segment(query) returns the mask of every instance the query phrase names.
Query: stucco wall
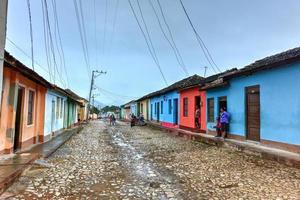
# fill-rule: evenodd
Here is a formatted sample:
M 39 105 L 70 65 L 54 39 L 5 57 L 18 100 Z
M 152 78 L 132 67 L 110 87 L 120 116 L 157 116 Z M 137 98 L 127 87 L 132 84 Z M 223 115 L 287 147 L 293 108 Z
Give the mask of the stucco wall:
M 180 125 L 183 126 L 190 128 L 196 128 L 195 125 L 195 115 L 196 105 L 195 98 L 196 96 L 200 96 L 201 100 L 201 104 L 200 111 L 200 120 L 201 130 L 206 130 L 206 96 L 205 91 L 199 91 L 199 87 L 195 87 L 193 88 L 192 88 L 180 91 Z M 183 100 L 184 98 L 188 98 L 188 115 L 184 117 L 183 108 Z
M 215 116 L 217 116 L 217 97 L 223 96 L 227 96 L 227 104 L 228 110 L 231 115 L 230 129 L 230 133 L 242 136 L 246 136 L 245 109 L 245 87 L 256 85 L 260 85 L 260 99 L 261 131 L 260 130 L 261 139 L 293 144 L 300 145 L 300 88 L 300 62 L 282 67 L 253 74 L 251 76 L 235 78 L 230 81 L 230 87 L 211 90 L 207 90 L 207 98 L 214 97 L 215 99 Z M 208 129 L 213 129 L 213 123 L 207 123 Z
M 150 98 L 150 108 L 152 104 L 152 111 L 151 109 L 152 114 L 152 118 L 153 120 L 157 120 L 157 114 L 154 114 L 155 107 L 155 103 L 159 103 L 160 108 L 159 117 L 159 121 L 161 122 L 165 122 L 167 126 L 167 124 L 174 125 L 175 121 L 174 110 L 174 99 L 177 99 L 178 101 L 178 105 L 177 103 L 178 109 L 178 124 L 180 120 L 180 109 L 179 105 L 180 103 L 179 94 L 177 91 L 173 91 L 162 95 Z M 172 103 L 171 113 L 169 113 L 169 105 L 168 100 L 171 99 Z M 161 115 L 161 102 L 163 102 L 163 112 Z
M 149 118 L 149 111 L 148 113 L 149 109 L 149 99 L 145 99 L 147 100 L 144 100 L 140 102 L 139 103 L 140 107 L 140 111 L 143 115 L 146 120 L 150 119 Z
M 0 152 L 6 151 L 8 153 L 11 153 L 14 141 L 15 131 L 16 114 L 17 100 L 17 96 L 18 86 L 20 86 L 24 89 L 22 102 L 20 126 L 21 134 L 20 138 L 21 148 L 25 148 L 33 144 L 38 142 L 38 138 L 44 134 L 44 124 L 45 104 L 45 100 L 46 88 L 37 83 L 30 80 L 24 76 L 17 72 L 5 66 L 4 71 L 4 79 L 3 96 L 1 108 L 1 113 Z M 32 124 L 28 125 L 27 123 L 28 111 L 28 98 L 30 90 L 34 91 L 33 118 Z
M 137 103 L 132 103 L 130 106 L 130 111 L 132 115 L 133 113 L 136 117 L 138 115 L 137 110 Z
M 62 111 L 62 114 L 59 116 L 56 115 L 57 109 L 57 97 L 62 98 L 64 102 L 67 98 L 53 91 L 49 90 L 48 89 L 46 96 L 46 100 L 45 119 L 45 129 L 44 134 L 45 136 L 51 134 L 51 130 L 53 132 L 63 129 L 63 124 L 64 114 L 64 103 L 63 103 L 61 107 Z M 52 100 L 54 103 L 54 116 L 52 116 Z

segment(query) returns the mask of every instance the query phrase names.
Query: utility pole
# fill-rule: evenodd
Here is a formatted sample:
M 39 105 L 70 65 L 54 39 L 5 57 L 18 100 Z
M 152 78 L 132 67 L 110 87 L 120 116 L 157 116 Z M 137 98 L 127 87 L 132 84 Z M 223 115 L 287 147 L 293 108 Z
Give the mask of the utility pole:
M 88 121 L 90 112 L 91 105 L 90 107 L 91 103 L 92 91 L 94 88 L 94 79 L 98 77 L 98 76 L 102 74 L 106 74 L 107 72 L 95 70 L 92 71 L 92 76 L 90 88 L 89 95 L 88 106 L 87 117 L 86 117 Z
M 3 75 L 4 57 L 4 53 L 6 37 L 6 32 L 7 18 L 7 14 L 8 0 L 0 0 L 0 90 L 0 99 L 2 99 L 2 89 Z M 1 102 L 0 104 L 1 106 Z

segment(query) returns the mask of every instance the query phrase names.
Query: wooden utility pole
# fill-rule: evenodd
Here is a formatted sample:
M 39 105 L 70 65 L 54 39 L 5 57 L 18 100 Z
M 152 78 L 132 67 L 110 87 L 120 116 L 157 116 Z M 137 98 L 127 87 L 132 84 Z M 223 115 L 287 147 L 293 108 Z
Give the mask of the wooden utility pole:
M 4 55 L 5 44 L 6 38 L 6 32 L 7 18 L 7 14 L 8 0 L 0 0 L 0 86 L 1 90 L 0 95 L 0 99 L 2 99 L 2 93 L 3 75 Z
M 88 121 L 89 117 L 90 111 L 91 105 L 90 107 L 91 103 L 92 91 L 94 88 L 94 79 L 100 75 L 102 74 L 106 74 L 106 72 L 95 70 L 92 71 L 92 76 L 90 88 L 89 95 L 88 105 L 87 118 Z

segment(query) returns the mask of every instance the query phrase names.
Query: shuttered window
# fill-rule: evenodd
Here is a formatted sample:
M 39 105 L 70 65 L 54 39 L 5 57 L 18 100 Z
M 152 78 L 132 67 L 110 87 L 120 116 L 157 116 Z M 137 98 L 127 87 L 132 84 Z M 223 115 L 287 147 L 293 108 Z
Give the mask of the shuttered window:
M 163 101 L 161 101 L 161 114 L 163 114 Z
M 35 95 L 34 91 L 29 90 L 31 91 L 29 91 L 28 102 L 28 110 L 27 121 L 27 125 L 32 125 L 33 123 L 33 119 L 34 103 L 34 93 Z
M 170 98 L 168 101 L 168 108 L 169 114 L 172 114 L 172 102 Z
M 184 98 L 183 99 L 183 116 L 186 117 L 188 116 L 188 98 L 186 97 Z
M 214 98 L 209 98 L 208 100 L 207 98 L 208 112 L 208 122 L 214 122 L 214 117 L 215 119 L 214 114 Z

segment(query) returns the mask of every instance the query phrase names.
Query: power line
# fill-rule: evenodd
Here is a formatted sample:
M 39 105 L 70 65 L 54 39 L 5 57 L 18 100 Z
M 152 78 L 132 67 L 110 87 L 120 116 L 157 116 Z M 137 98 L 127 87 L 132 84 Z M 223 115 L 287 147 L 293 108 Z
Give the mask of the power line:
M 30 30 L 31 46 L 31 56 L 32 68 L 34 71 L 34 60 L 33 45 L 33 38 L 32 23 L 31 11 L 30 4 L 30 0 L 27 0 L 28 13 L 29 17 Z
M 69 78 L 68 73 L 66 68 L 65 57 L 64 51 L 63 47 L 62 42 L 60 31 L 58 19 L 57 9 L 56 0 L 52 0 L 53 9 L 54 15 L 55 25 L 58 36 L 60 50 L 61 52 L 62 64 L 66 77 L 67 81 L 67 85 L 69 88 Z
M 163 9 L 159 0 L 157 0 L 157 1 L 161 15 L 162 15 L 162 18 L 165 24 L 170 36 L 171 41 L 180 60 L 182 66 L 187 73 L 187 75 L 189 75 L 188 71 L 181 55 L 180 51 L 179 51 L 175 42 L 173 36 L 171 29 L 166 19 Z
M 54 47 L 52 35 L 50 23 L 49 16 L 47 1 L 45 0 L 44 1 L 45 9 L 47 26 L 49 34 L 50 42 L 50 49 L 52 53 L 54 64 L 54 73 L 56 69 L 57 74 L 58 72 L 58 77 L 65 86 L 65 82 L 62 77 L 58 70 L 56 59 Z M 55 74 L 54 76 L 54 85 L 55 83 Z
M 94 20 L 94 28 L 95 44 L 95 65 L 98 66 L 98 44 L 97 29 L 97 22 L 96 7 L 96 0 L 94 0 L 93 2 L 94 6 L 93 4 L 94 10 L 93 8 Z
M 86 68 L 88 73 L 89 78 L 91 79 L 90 71 L 90 66 L 87 52 L 84 38 L 81 25 L 81 21 L 80 20 L 78 7 L 77 2 L 76 0 L 73 0 L 74 5 L 75 9 L 76 18 L 79 30 L 80 36 L 82 47 L 84 58 L 86 64 Z
M 100 87 L 96 85 L 96 88 L 101 91 L 103 91 L 114 96 L 124 98 L 130 98 L 137 99 L 138 97 L 129 96 L 123 95 L 118 94 L 105 89 L 101 88 Z
M 151 56 L 158 68 L 164 81 L 166 85 L 168 85 L 167 81 L 163 73 L 160 65 L 158 61 L 154 55 L 155 52 L 152 52 L 151 48 L 146 35 L 137 17 L 136 13 L 130 0 L 128 0 L 128 2 L 130 6 L 131 10 L 138 25 L 141 31 L 147 45 L 148 50 Z
M 44 2 L 45 1 L 41 0 L 42 8 L 42 14 L 43 18 L 42 22 L 43 22 L 44 44 L 46 57 L 47 65 L 49 73 L 50 81 L 52 82 L 54 79 L 54 77 L 52 73 L 51 66 L 52 65 L 51 60 L 49 55 L 48 42 L 48 32 L 46 26 L 45 7 Z
M 113 19 L 112 32 L 109 43 L 108 48 L 109 46 L 109 56 L 111 51 L 112 46 L 115 33 L 115 29 L 116 25 L 117 17 L 119 6 L 119 0 L 116 0 L 116 2 L 114 10 Z
M 208 49 L 198 33 L 193 24 L 191 20 L 183 3 L 182 0 L 179 0 L 185 14 L 189 22 L 189 23 L 191 26 L 198 42 L 207 60 L 211 66 L 214 70 L 215 71 L 214 67 L 215 69 L 216 67 L 217 71 L 221 72 L 221 71 L 214 61 Z
M 8 37 L 6 37 L 7 41 L 10 43 L 22 53 L 31 60 L 32 58 L 29 54 L 14 42 Z M 38 61 L 34 60 L 32 61 L 34 62 L 36 66 L 38 66 L 43 70 L 48 73 L 50 79 L 49 69 L 47 69 L 41 65 Z
M 153 11 L 155 15 L 159 25 L 161 31 L 164 37 L 165 38 L 172 49 L 177 61 L 179 65 L 182 69 L 184 72 L 186 76 L 188 76 L 188 72 L 185 67 L 184 64 L 182 64 L 178 57 L 177 52 L 175 48 L 173 43 L 170 40 L 166 34 L 166 33 L 163 27 L 157 12 L 156 11 L 156 10 L 151 0 L 148 0 L 149 4 L 150 4 Z
M 105 10 L 104 25 L 104 31 L 103 38 L 102 49 L 103 59 L 105 56 L 106 40 L 106 35 L 107 29 L 106 31 L 107 27 L 107 20 L 108 16 L 107 18 L 108 12 L 108 0 L 105 0 Z

